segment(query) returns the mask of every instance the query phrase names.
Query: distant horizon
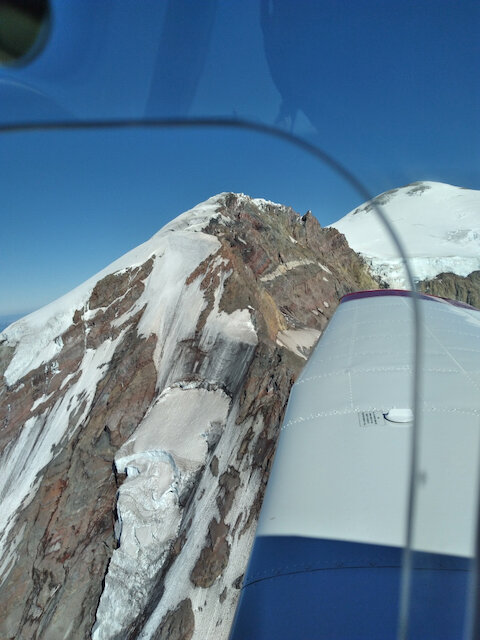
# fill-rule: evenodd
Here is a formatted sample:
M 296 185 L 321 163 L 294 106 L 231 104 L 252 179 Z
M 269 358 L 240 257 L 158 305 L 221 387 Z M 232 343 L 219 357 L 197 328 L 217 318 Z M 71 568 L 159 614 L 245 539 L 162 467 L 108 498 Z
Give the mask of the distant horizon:
M 30 309 L 28 310 L 11 314 L 0 315 L 0 333 L 11 324 L 38 309 Z

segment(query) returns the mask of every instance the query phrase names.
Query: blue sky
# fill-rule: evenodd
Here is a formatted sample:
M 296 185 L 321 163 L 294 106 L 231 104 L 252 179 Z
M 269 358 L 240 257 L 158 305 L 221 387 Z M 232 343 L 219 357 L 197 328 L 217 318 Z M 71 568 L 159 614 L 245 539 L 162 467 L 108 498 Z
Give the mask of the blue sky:
M 207 0 L 201 17 L 178 11 L 167 29 L 166 3 L 126 0 L 96 3 L 86 0 L 65 3 L 52 1 L 55 20 L 45 49 L 34 62 L 21 68 L 0 68 L 0 122 L 38 120 L 207 115 L 242 117 L 285 127 L 292 127 L 294 132 L 321 146 L 352 170 L 373 194 L 416 180 L 438 180 L 480 189 L 480 94 L 478 74 L 480 58 L 480 9 L 477 2 L 431 1 L 290 2 L 275 0 L 262 4 L 253 0 Z M 311 208 L 323 225 L 334 221 L 359 204 L 361 198 L 338 177 L 303 152 L 264 135 L 227 130 L 115 131 L 9 133 L 1 136 L 0 172 L 2 219 L 0 242 L 0 315 L 33 310 L 66 292 L 125 252 L 148 238 L 172 217 L 220 191 L 239 191 L 291 205 L 301 213 Z M 209 37 L 199 38 L 200 25 Z

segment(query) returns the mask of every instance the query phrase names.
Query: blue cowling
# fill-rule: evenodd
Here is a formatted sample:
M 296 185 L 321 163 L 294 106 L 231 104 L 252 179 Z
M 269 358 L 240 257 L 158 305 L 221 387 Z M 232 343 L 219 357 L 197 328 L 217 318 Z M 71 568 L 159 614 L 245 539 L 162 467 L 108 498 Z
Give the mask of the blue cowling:
M 402 549 L 394 547 L 330 540 L 283 536 L 264 536 L 256 539 L 230 638 L 230 640 L 394 640 L 397 631 Z M 430 553 L 415 553 L 409 631 L 409 640 L 458 640 L 463 637 L 470 563 L 469 559 Z

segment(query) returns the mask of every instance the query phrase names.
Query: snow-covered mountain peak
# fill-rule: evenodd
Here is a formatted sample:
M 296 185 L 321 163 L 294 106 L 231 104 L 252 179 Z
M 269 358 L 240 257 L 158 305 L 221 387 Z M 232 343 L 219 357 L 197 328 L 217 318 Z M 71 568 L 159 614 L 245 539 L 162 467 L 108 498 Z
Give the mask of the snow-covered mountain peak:
M 185 629 L 191 639 L 227 638 L 277 435 L 290 387 L 340 298 L 349 291 L 376 286 L 362 262 L 336 230 L 322 228 L 312 215 L 301 217 L 289 207 L 232 193 L 221 193 L 177 217 L 155 235 L 58 300 L 7 328 L 0 336 L 0 598 L 5 615 L 0 616 L 0 637 L 92 637 L 96 640 L 166 637 L 170 628 Z
M 144 243 L 128 252 L 77 287 L 65 295 L 7 327 L 0 335 L 0 341 L 12 347 L 18 345 L 15 355 L 5 373 L 8 384 L 12 384 L 29 370 L 38 366 L 47 359 L 53 357 L 62 348 L 60 336 L 67 330 L 77 309 L 83 308 L 87 311 L 88 301 L 96 284 L 108 275 L 119 274 L 138 268 L 154 257 L 156 265 L 164 271 L 160 279 L 170 281 L 171 287 L 184 280 L 195 266 L 220 246 L 217 240 L 211 235 L 199 234 L 213 219 L 218 219 L 222 216 L 218 211 L 220 205 L 224 204 L 226 194 L 219 194 L 199 204 L 175 218 Z M 148 326 L 148 319 L 144 318 L 143 327 Z M 165 260 L 155 260 L 166 254 Z
M 178 251 L 197 254 L 195 246 L 199 240 L 198 233 L 203 231 L 213 220 L 226 223 L 229 219 L 220 212 L 225 207 L 227 198 L 234 197 L 245 203 L 252 203 L 262 209 L 269 205 L 276 207 L 282 206 L 261 198 L 253 199 L 245 194 L 234 194 L 230 192 L 223 192 L 209 198 L 174 218 L 145 242 L 123 255 L 74 289 L 63 296 L 15 322 L 0 333 L 1 339 L 14 346 L 20 338 L 31 334 L 36 336 L 41 331 L 43 336 L 41 348 L 53 341 L 65 331 L 69 325 L 74 311 L 84 305 L 89 298 L 96 283 L 103 278 L 110 274 L 137 267 L 145 263 L 150 257 L 164 253 L 167 248 L 175 246 Z
M 218 211 L 219 207 L 225 204 L 225 200 L 229 194 L 228 192 L 222 192 L 196 205 L 192 208 L 179 215 L 160 229 L 158 233 L 153 236 L 153 238 L 161 237 L 166 234 L 173 231 L 202 231 L 209 223 L 213 218 L 217 219 L 221 216 Z
M 332 226 L 345 235 L 351 247 L 363 255 L 375 273 L 393 286 L 407 287 L 404 271 L 396 249 L 375 212 L 375 205 L 381 207 L 397 232 L 409 258 L 414 275 L 417 280 L 432 278 L 443 272 L 453 272 L 463 277 L 480 268 L 480 192 L 437 182 L 426 181 L 414 183 L 383 193 L 352 211 Z

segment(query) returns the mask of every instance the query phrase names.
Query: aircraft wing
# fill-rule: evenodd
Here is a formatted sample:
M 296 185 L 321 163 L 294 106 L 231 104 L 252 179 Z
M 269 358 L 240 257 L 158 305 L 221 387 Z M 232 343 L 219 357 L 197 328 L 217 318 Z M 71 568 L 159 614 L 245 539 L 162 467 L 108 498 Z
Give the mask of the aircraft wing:
M 412 302 L 409 292 L 381 291 L 353 294 L 344 298 L 297 382 L 292 389 L 231 637 L 232 640 L 303 639 L 384 639 L 396 638 L 402 553 L 406 535 L 412 422 L 413 323 Z M 420 480 L 417 490 L 413 535 L 414 548 L 409 638 L 461 639 L 465 626 L 468 584 L 475 546 L 480 435 L 480 312 L 473 308 L 422 295 L 420 303 L 423 332 L 419 458 Z

